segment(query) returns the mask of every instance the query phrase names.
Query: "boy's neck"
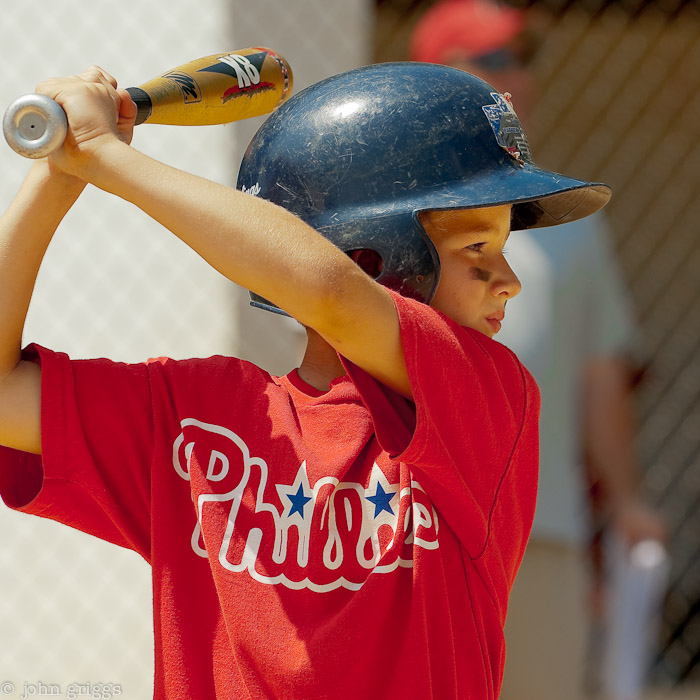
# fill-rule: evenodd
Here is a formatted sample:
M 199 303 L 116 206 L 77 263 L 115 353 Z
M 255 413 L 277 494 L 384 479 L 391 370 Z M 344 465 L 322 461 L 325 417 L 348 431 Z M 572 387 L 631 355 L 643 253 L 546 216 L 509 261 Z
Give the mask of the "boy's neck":
M 316 332 L 307 328 L 307 345 L 304 357 L 298 371 L 300 378 L 309 385 L 320 391 L 328 391 L 332 380 L 346 374 L 345 370 L 342 365 L 336 351 Z

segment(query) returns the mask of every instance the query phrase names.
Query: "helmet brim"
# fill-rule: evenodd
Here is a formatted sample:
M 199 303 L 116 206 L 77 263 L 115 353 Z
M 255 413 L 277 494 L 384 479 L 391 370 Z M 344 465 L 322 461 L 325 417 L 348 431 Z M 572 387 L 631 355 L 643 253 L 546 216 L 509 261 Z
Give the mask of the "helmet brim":
M 587 182 L 525 164 L 506 169 L 501 168 L 463 180 L 442 184 L 431 191 L 418 187 L 415 195 L 409 192 L 390 201 L 370 202 L 322 213 L 308 221 L 315 228 L 323 228 L 376 218 L 390 217 L 411 211 L 415 214 L 431 210 L 466 209 L 489 207 L 509 204 L 513 205 L 513 230 L 519 230 L 565 224 L 585 217 L 603 208 L 610 201 L 611 189 L 606 184 Z
M 602 209 L 611 199 L 611 188 L 603 183 L 592 183 L 579 180 L 531 166 L 524 166 L 521 175 L 519 196 L 515 199 L 508 199 L 513 205 L 513 218 L 512 229 L 517 230 L 554 226 L 572 222 L 586 217 Z

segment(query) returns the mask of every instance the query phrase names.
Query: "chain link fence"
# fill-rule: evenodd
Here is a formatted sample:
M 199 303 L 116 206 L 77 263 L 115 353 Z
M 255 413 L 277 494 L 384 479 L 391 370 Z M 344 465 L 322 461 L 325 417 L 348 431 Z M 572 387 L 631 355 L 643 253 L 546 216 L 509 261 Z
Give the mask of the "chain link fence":
M 246 293 L 216 273 L 183 244 L 135 208 L 90 187 L 63 222 L 47 253 L 30 311 L 24 339 L 81 357 L 105 356 L 129 362 L 164 355 L 178 358 L 223 353 L 247 357 L 275 372 L 290 369 L 301 348 L 301 333 L 292 321 L 259 312 L 248 314 Z M 5 106 L 48 76 L 78 73 L 94 62 L 114 74 L 123 86 L 137 85 L 169 69 L 197 57 L 249 46 L 269 46 L 289 59 L 295 74 L 295 91 L 324 77 L 369 62 L 371 7 L 365 0 L 309 0 L 292 9 L 280 0 L 154 3 L 124 0 L 118 5 L 67 0 L 39 1 L 30 7 L 20 3 L 6 5 L 0 30 L 3 57 L 0 103 Z M 150 568 L 134 554 L 40 519 L 1 509 L 0 516 L 0 697 L 18 698 L 42 695 L 65 698 L 73 696 L 143 698 L 152 696 L 153 656 Z M 136 129 L 133 145 L 155 158 L 224 184 L 234 185 L 243 147 L 262 118 L 237 125 L 189 128 L 145 125 Z M 0 206 L 5 210 L 30 165 L 3 144 L 0 148 Z
M 541 28 L 547 39 L 535 63 L 543 87 L 532 118 L 534 147 L 549 166 L 609 182 L 615 193 L 609 211 L 619 254 L 635 302 L 640 324 L 640 345 L 650 364 L 647 376 L 639 388 L 640 444 L 648 491 L 670 522 L 672 571 L 662 630 L 661 651 L 655 674 L 658 680 L 680 682 L 700 679 L 700 449 L 698 425 L 700 406 L 700 325 L 698 319 L 700 296 L 698 218 L 700 214 L 699 119 L 700 14 L 696 5 L 671 2 L 655 4 L 636 2 L 607 5 L 592 3 L 587 7 L 556 8 Z
M 700 70 L 700 12 L 697 4 L 675 0 L 652 2 L 625 0 L 620 2 L 544 0 L 511 4 L 526 8 L 539 45 L 531 66 L 538 94 L 533 104 L 528 133 L 536 160 L 544 167 L 611 184 L 615 193 L 608 209 L 619 257 L 633 296 L 640 324 L 639 351 L 649 362 L 647 375 L 638 392 L 641 455 L 644 462 L 647 491 L 668 517 L 671 528 L 672 573 L 655 676 L 660 683 L 700 680 L 700 342 Z M 409 36 L 417 20 L 432 3 L 424 0 L 378 0 L 374 58 L 379 61 L 406 59 Z

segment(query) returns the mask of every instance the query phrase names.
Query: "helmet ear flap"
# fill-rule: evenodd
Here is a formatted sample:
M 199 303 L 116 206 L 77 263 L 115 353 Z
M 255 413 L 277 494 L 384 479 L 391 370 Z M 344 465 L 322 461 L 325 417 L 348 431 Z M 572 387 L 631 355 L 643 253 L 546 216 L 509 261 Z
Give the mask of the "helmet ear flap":
M 441 274 L 441 265 L 439 255 L 433 241 L 427 232 L 420 219 L 420 216 L 423 211 L 414 211 L 412 215 L 412 219 L 414 230 L 418 232 L 421 240 L 429 255 L 431 261 L 428 279 L 424 279 L 424 275 L 418 274 L 415 280 L 420 284 L 425 286 L 423 296 L 420 300 L 427 304 L 431 302 L 437 290 Z
M 366 248 L 347 251 L 348 256 L 367 274 L 373 279 L 377 279 L 381 275 L 383 268 L 383 260 L 378 251 Z
M 411 212 L 395 215 L 360 219 L 318 229 L 321 234 L 345 252 L 379 283 L 405 296 L 429 304 L 435 291 L 439 274 L 439 260 L 434 245 L 418 220 L 417 213 Z

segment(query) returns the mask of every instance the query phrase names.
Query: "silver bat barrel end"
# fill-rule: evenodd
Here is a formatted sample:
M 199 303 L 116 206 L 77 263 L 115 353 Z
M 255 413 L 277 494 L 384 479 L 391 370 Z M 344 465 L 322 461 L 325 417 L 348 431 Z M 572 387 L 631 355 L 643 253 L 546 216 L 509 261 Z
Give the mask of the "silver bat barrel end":
M 65 139 L 67 131 L 67 119 L 65 113 L 59 104 L 49 97 L 37 94 L 28 94 L 17 99 L 6 110 L 3 120 L 3 130 L 5 138 L 11 148 L 24 157 L 38 159 L 48 155 L 62 144 Z

